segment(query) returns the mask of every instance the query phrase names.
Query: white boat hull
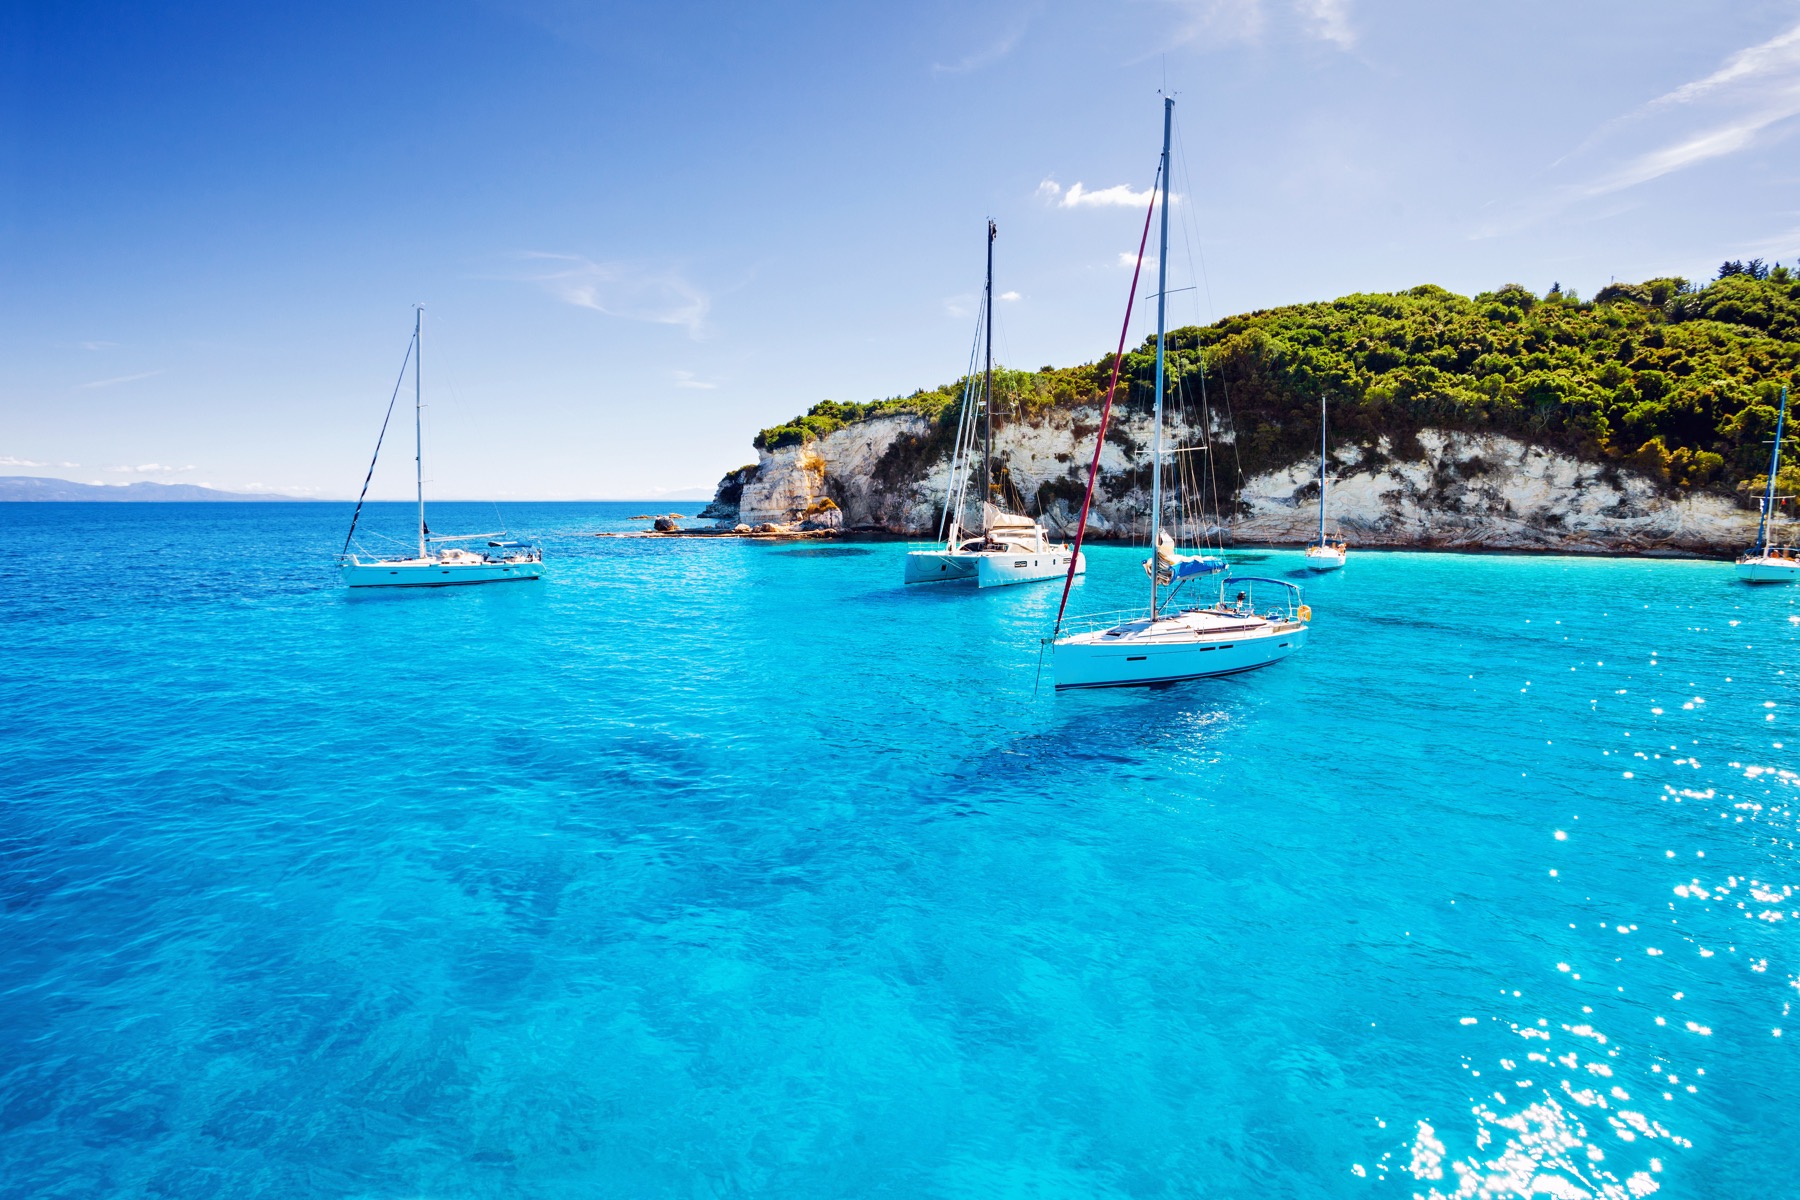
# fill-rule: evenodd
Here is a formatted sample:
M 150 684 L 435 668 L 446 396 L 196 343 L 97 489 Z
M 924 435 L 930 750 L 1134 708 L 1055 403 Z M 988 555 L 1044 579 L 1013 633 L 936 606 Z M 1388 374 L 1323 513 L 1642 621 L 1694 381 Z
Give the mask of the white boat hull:
M 352 588 L 396 587 L 437 587 L 534 580 L 541 578 L 543 564 L 537 561 L 465 563 L 449 563 L 426 560 L 394 561 L 351 561 L 341 563 L 341 576 L 345 585 Z
M 1747 556 L 1738 560 L 1736 567 L 1738 577 L 1742 580 L 1753 583 L 1792 583 L 1800 580 L 1800 560 L 1773 556 Z
M 1159 619 L 1152 628 L 1119 627 L 1126 632 L 1106 631 L 1077 635 L 1054 644 L 1053 665 L 1056 690 L 1153 685 L 1241 673 L 1273 664 L 1304 647 L 1309 627 L 1302 622 L 1270 622 L 1259 618 L 1213 630 L 1189 632 L 1178 627 L 1183 617 Z
M 1306 552 L 1306 564 L 1309 569 L 1316 571 L 1329 571 L 1343 568 L 1347 557 L 1344 552 L 1331 549 L 1321 549 L 1317 547 L 1309 547 Z
M 967 581 L 975 579 L 979 555 L 967 552 L 938 550 L 934 551 L 910 551 L 906 558 L 904 582 L 910 584 Z
M 978 554 L 976 575 L 978 588 L 987 588 L 1053 579 L 1064 579 L 1069 573 L 1070 556 L 1065 548 L 1052 551 L 1023 553 L 999 552 Z M 1085 555 L 1074 555 L 1075 575 L 1085 574 Z

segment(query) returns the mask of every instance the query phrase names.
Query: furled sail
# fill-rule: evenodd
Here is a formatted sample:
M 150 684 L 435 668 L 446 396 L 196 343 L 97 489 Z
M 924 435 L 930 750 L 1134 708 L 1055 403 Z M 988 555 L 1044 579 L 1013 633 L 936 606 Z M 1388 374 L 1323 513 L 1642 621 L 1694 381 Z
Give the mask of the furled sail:
M 990 502 L 984 502 L 982 506 L 982 532 L 987 533 L 1010 530 L 1031 531 L 1037 529 L 1036 521 L 1031 517 L 1012 514 L 1006 512 Z
M 1165 585 L 1222 571 L 1229 566 L 1222 557 L 1203 555 L 1184 556 L 1176 553 L 1175 543 L 1167 531 L 1159 531 L 1155 558 L 1157 583 Z M 1146 560 L 1144 567 L 1147 575 L 1152 569 L 1152 560 Z

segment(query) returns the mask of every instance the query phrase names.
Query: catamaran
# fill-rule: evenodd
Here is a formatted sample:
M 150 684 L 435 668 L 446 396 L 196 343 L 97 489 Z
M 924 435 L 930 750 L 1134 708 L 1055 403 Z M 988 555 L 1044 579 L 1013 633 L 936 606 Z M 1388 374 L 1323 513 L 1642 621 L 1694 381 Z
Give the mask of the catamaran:
M 1774 528 L 1774 506 L 1778 499 L 1788 499 L 1775 494 L 1781 459 L 1781 445 L 1784 429 L 1788 390 L 1784 383 L 1765 493 L 1762 503 L 1757 544 L 1737 559 L 1736 570 L 1739 578 L 1750 583 L 1790 583 L 1800 579 L 1800 551 L 1796 547 L 1771 545 Z
M 913 584 L 974 580 L 980 589 L 1057 578 L 1072 570 L 1076 575 L 1085 572 L 1085 559 L 1065 544 L 1053 541 L 1038 521 L 994 502 L 1004 490 L 996 485 L 992 448 L 992 405 L 993 245 L 997 230 L 992 219 L 987 224 L 987 276 L 981 327 L 986 336 L 986 363 L 979 391 L 980 429 L 979 506 L 970 506 L 969 489 L 976 479 L 976 379 L 972 369 L 966 374 L 957 437 L 954 445 L 945 506 L 939 529 L 939 548 L 908 552 L 903 582 Z M 1017 508 L 1024 509 L 1022 497 L 1015 497 Z
M 1297 585 L 1282 580 L 1230 574 L 1224 557 L 1212 554 L 1181 555 L 1163 525 L 1164 419 L 1170 136 L 1174 100 L 1165 96 L 1163 145 L 1157 180 L 1161 188 L 1161 230 L 1158 263 L 1154 460 L 1151 513 L 1151 557 L 1144 565 L 1151 583 L 1148 610 L 1102 614 L 1074 622 L 1071 636 L 1060 636 L 1073 571 L 1069 573 L 1051 638 L 1056 690 L 1160 684 L 1248 671 L 1274 663 L 1298 651 L 1306 642 L 1311 614 Z M 1129 300 L 1103 412 L 1074 546 L 1081 547 L 1132 310 Z M 1217 581 L 1217 600 L 1184 607 L 1177 597 L 1191 583 L 1197 591 L 1209 580 Z M 1137 260 L 1139 271 L 1157 198 L 1155 185 Z M 1132 298 L 1139 280 L 1134 270 Z
M 1319 527 L 1317 541 L 1306 548 L 1305 553 L 1308 568 L 1315 571 L 1340 570 L 1345 564 L 1348 545 L 1340 538 L 1335 541 L 1328 540 L 1326 530 L 1327 472 L 1327 418 L 1325 397 L 1321 393 L 1321 444 L 1319 474 Z
M 533 543 L 509 537 L 505 532 L 449 536 L 433 535 L 427 525 L 422 476 L 422 307 L 415 310 L 415 329 L 370 465 L 339 559 L 341 577 L 346 587 L 433 587 L 539 579 L 542 572 L 541 550 Z M 351 549 L 370 482 L 408 363 L 412 369 L 415 386 L 415 466 L 417 501 L 417 547 L 413 555 L 393 557 L 365 555 L 360 546 Z

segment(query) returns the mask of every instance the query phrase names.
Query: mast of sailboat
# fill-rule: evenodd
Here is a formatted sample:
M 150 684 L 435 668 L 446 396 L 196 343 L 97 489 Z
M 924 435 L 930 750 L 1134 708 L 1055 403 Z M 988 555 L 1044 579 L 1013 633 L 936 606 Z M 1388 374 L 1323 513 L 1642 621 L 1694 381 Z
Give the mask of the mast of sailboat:
M 1325 543 L 1326 467 L 1327 443 L 1326 423 L 1327 419 L 1325 395 L 1321 392 L 1321 436 L 1320 481 L 1319 542 L 1321 548 Z
M 1757 552 L 1759 556 L 1768 554 L 1767 536 L 1774 499 L 1780 460 L 1780 454 L 1787 401 L 1788 389 L 1785 383 L 1782 388 L 1780 406 L 1774 440 L 1767 484 L 1758 533 Z
M 1164 96 L 1164 136 L 1160 169 L 1162 197 L 1158 267 L 1157 316 L 1157 338 L 1154 421 L 1155 425 L 1151 544 L 1151 579 L 1150 612 L 1152 621 L 1156 617 L 1159 599 L 1158 571 L 1160 550 L 1163 458 L 1163 410 L 1165 367 L 1166 289 L 1168 237 L 1170 138 L 1174 98 Z
M 418 510 L 418 558 L 423 561 L 427 555 L 427 532 L 422 484 L 422 383 L 420 378 L 422 367 L 422 305 L 415 307 L 415 468 Z
M 993 245 L 997 231 L 996 223 L 990 218 L 987 223 L 987 259 L 985 293 L 985 353 L 984 386 L 983 489 L 982 497 L 984 505 L 992 502 L 993 481 L 992 454 L 992 409 L 993 405 L 992 368 L 993 295 L 992 288 L 993 262 Z

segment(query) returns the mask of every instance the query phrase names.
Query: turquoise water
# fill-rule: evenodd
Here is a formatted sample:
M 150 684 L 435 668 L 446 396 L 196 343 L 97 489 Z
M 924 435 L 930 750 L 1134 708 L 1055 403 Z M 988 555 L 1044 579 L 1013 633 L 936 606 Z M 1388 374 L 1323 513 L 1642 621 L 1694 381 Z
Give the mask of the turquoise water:
M 346 597 L 329 571 L 345 515 L 337 505 L 7 505 L 0 674 L 0 1195 L 11 1196 L 941 1196 L 945 1197 L 1558 1195 L 1792 1197 L 1800 1132 L 1800 861 L 1793 846 L 1800 593 L 1744 588 L 1718 563 L 1358 553 L 1341 575 L 1305 580 L 1315 633 L 1302 655 L 1256 674 L 1165 689 L 1056 696 L 1033 676 L 1055 589 L 901 589 L 901 544 L 799 546 L 590 537 L 661 505 L 509 505 L 508 523 L 544 539 L 551 574 L 543 584 Z M 1137 554 L 1099 546 L 1071 608 L 1113 608 L 1138 598 Z M 491 507 L 442 505 L 434 526 L 488 528 Z M 1298 554 L 1239 554 L 1244 568 L 1287 578 Z M 403 536 L 406 510 L 384 505 L 375 523 Z

